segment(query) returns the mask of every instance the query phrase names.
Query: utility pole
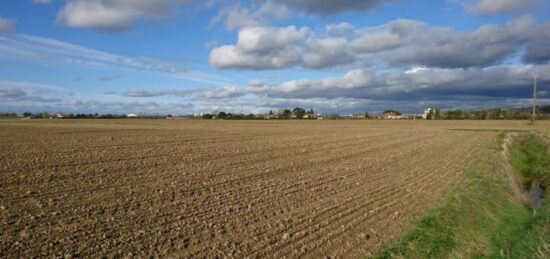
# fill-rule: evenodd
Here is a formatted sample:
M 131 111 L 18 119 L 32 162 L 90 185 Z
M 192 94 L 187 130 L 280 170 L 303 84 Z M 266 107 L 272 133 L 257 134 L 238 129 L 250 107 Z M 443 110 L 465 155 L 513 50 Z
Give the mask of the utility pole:
M 537 80 L 537 76 L 539 76 L 535 73 L 534 75 L 533 73 L 533 92 L 532 109 L 532 113 L 531 124 L 533 124 L 535 123 L 536 115 L 536 104 Z

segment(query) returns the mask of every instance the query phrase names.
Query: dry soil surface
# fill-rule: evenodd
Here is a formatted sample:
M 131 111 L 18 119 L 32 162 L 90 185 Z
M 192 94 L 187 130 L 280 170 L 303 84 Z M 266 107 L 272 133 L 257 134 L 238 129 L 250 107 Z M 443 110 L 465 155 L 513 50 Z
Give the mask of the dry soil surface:
M 548 123 L 530 127 L 523 122 L 334 121 L 223 121 L 145 120 L 40 120 L 36 121 L 0 121 L 0 257 L 119 257 L 123 256 L 276 258 L 304 256 L 318 258 L 323 256 L 349 258 L 367 256 L 403 233 L 429 208 L 435 206 L 447 192 L 460 183 L 485 154 L 495 151 L 496 135 L 503 129 L 548 129 Z

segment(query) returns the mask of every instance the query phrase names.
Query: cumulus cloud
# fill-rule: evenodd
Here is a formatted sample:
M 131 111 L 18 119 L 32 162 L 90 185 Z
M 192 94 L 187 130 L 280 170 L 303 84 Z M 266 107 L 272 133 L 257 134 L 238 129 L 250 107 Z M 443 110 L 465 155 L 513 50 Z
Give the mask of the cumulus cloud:
M 379 6 L 384 3 L 388 2 L 392 2 L 396 0 L 341 0 L 337 1 L 331 0 L 303 0 L 299 1 L 291 0 L 277 0 L 276 2 L 287 6 L 295 9 L 302 10 L 306 12 L 311 14 L 322 15 L 330 15 L 345 11 L 362 10 L 367 10 L 372 9 Z
M 272 1 L 266 1 L 259 5 L 253 5 L 248 7 L 237 5 L 222 9 L 218 15 L 211 19 L 211 23 L 218 23 L 224 21 L 226 26 L 230 30 L 247 27 L 260 26 L 265 26 L 269 21 L 286 18 L 289 14 L 289 10 L 286 6 L 275 3 Z
M 480 15 L 491 15 L 507 13 L 519 13 L 528 11 L 532 10 L 537 7 L 542 6 L 542 0 L 473 0 L 471 1 L 466 1 L 465 6 L 467 11 L 473 13 Z
M 219 68 L 258 69 L 281 68 L 289 66 L 300 62 L 301 56 L 297 44 L 305 38 L 310 31 L 306 28 L 297 28 L 292 26 L 282 28 L 264 27 L 249 27 L 241 29 L 238 34 L 238 40 L 236 45 L 224 45 L 213 49 L 210 54 L 209 59 L 209 63 L 214 66 Z
M 372 67 L 402 67 L 421 66 L 445 68 L 464 68 L 478 66 L 489 66 L 502 63 L 508 58 L 515 55 L 523 55 L 523 61 L 530 63 L 546 63 L 550 54 L 546 43 L 550 40 L 550 23 L 538 23 L 530 17 L 522 16 L 500 25 L 482 25 L 476 30 L 464 32 L 445 27 L 433 27 L 423 22 L 411 20 L 401 19 L 379 26 L 357 28 L 345 23 L 326 27 L 324 32 L 309 32 L 307 28 L 300 29 L 301 33 L 294 27 L 279 28 L 267 27 L 254 27 L 240 29 L 237 45 L 226 45 L 213 49 L 210 55 L 210 64 L 219 68 L 238 68 L 265 69 L 282 68 L 298 65 L 312 69 L 321 69 L 350 64 L 360 61 Z
M 550 59 L 550 44 L 548 44 L 550 41 L 550 23 L 545 23 L 536 27 L 536 31 L 534 29 L 531 35 L 531 40 L 527 44 L 524 52 L 523 61 L 527 63 L 547 63 Z
M 0 17 L 0 32 L 9 33 L 11 33 L 15 31 L 15 26 L 13 21 L 3 18 Z
M 388 53 L 384 53 L 380 56 L 391 65 L 405 65 L 409 64 L 430 66 L 437 67 L 463 67 L 491 65 L 503 60 L 506 57 L 519 51 L 524 44 L 528 44 L 537 28 L 534 21 L 528 17 L 520 17 L 501 26 L 491 25 L 483 25 L 476 30 L 471 32 L 459 32 L 448 28 L 432 27 L 434 28 L 426 27 L 420 30 L 414 30 L 403 33 L 400 39 L 394 42 L 398 45 L 400 40 L 406 43 Z M 392 23 L 389 26 L 391 32 Z M 392 43 L 391 47 L 396 47 Z
M 350 47 L 356 53 L 374 53 L 391 50 L 400 46 L 404 44 L 404 39 L 399 34 L 389 31 L 374 31 L 370 32 L 364 33 L 359 37 L 353 40 Z
M 347 36 L 354 31 L 355 27 L 351 24 L 346 22 L 340 22 L 342 23 L 334 24 L 330 24 L 325 26 L 325 31 L 326 31 L 328 35 L 337 36 Z
M 243 88 L 240 88 L 232 86 L 233 87 L 226 87 L 211 89 L 201 91 L 200 94 L 201 97 L 207 99 L 217 99 L 234 98 L 242 96 L 246 94 L 243 90 Z
M 146 0 L 113 0 L 109 1 L 101 0 L 68 0 L 59 12 L 57 18 L 58 22 L 73 27 L 84 27 L 111 31 L 124 30 L 130 28 L 139 18 L 152 19 L 158 19 L 168 14 L 172 9 L 176 5 L 188 3 L 190 0 L 158 0 L 154 1 Z
M 436 105 L 441 108 L 451 108 L 455 107 L 468 108 L 495 106 L 525 105 L 531 93 L 531 73 L 539 73 L 539 88 L 542 94 L 550 91 L 550 64 L 538 65 L 493 66 L 484 68 L 475 67 L 467 68 L 437 68 L 417 67 L 404 71 L 392 71 L 380 73 L 370 69 L 354 69 L 340 76 L 326 78 L 317 80 L 307 79 L 290 80 L 279 84 L 270 84 L 260 80 L 250 80 L 246 86 L 235 86 L 205 89 L 195 89 L 182 96 L 208 111 L 217 109 L 230 110 L 243 105 L 251 109 L 261 110 L 300 106 L 328 112 L 337 111 L 352 111 L 392 107 L 408 111 L 418 111 L 427 105 Z M 150 97 L 164 95 L 175 95 L 172 90 L 148 91 L 143 90 L 123 95 L 128 96 Z
M 281 84 L 255 89 L 256 94 L 274 98 L 299 98 L 303 99 L 318 98 L 358 98 L 382 100 L 418 100 L 427 99 L 456 100 L 462 98 L 475 96 L 485 98 L 507 97 L 514 98 L 525 98 L 529 96 L 531 81 L 530 74 L 537 71 L 541 76 L 539 80 L 542 88 L 549 87 L 550 77 L 548 73 L 550 65 L 538 65 L 496 66 L 484 68 L 470 68 L 466 69 L 456 68 L 451 69 L 433 68 L 418 68 L 403 72 L 399 71 L 381 73 L 377 73 L 369 69 L 358 69 L 350 71 L 340 77 L 331 77 L 320 80 L 301 79 L 288 81 Z
M 330 67 L 342 64 L 347 64 L 352 63 L 355 59 L 353 55 L 348 50 L 348 43 L 346 38 L 332 38 L 316 39 L 310 40 L 307 44 L 307 50 L 303 57 L 304 66 L 310 68 L 317 69 L 326 67 Z
M 209 112 L 216 110 L 239 112 L 241 105 L 246 112 L 254 111 L 259 112 L 274 109 L 300 106 L 310 108 L 323 112 L 339 112 L 376 111 L 386 109 L 390 107 L 408 112 L 418 112 L 427 106 L 436 106 L 440 108 L 453 108 L 506 107 L 527 105 L 531 92 L 531 73 L 539 73 L 539 88 L 542 104 L 549 104 L 550 80 L 550 64 L 534 65 L 501 65 L 482 68 L 478 67 L 464 68 L 441 68 L 415 67 L 408 70 L 379 72 L 365 68 L 355 69 L 338 76 L 327 77 L 323 79 L 298 79 L 275 84 L 267 83 L 261 80 L 250 80 L 247 85 L 196 89 L 139 89 L 122 92 L 106 92 L 100 96 L 75 96 L 60 94 L 62 90 L 27 83 L 7 82 L 0 81 L 0 108 L 7 110 L 32 108 L 39 111 L 110 112 L 176 112 L 187 113 L 196 111 Z M 168 101 L 164 98 L 150 99 L 151 97 L 170 96 L 179 98 L 179 101 Z M 104 100 L 104 94 L 110 95 L 109 100 Z
M 256 79 L 251 79 L 250 81 L 249 79 L 248 86 L 255 88 L 257 88 L 262 87 L 266 85 L 262 80 Z

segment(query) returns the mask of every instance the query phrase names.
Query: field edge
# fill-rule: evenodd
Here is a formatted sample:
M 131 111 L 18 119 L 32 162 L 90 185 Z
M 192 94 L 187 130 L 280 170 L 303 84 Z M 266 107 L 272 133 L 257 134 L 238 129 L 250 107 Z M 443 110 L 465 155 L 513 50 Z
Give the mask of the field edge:
M 503 155 L 495 155 L 488 164 L 470 172 L 466 181 L 447 194 L 443 201 L 436 207 L 425 213 L 417 223 L 403 236 L 391 242 L 389 246 L 379 251 L 373 258 L 436 258 L 455 257 L 478 258 L 543 258 L 545 253 L 550 251 L 550 244 L 546 243 L 543 237 L 550 235 L 550 201 L 545 199 L 536 214 L 527 206 L 523 199 L 519 199 L 507 175 L 510 168 L 508 161 Z M 508 133 L 504 131 L 495 139 L 495 154 L 504 154 L 502 150 L 509 144 L 505 140 Z

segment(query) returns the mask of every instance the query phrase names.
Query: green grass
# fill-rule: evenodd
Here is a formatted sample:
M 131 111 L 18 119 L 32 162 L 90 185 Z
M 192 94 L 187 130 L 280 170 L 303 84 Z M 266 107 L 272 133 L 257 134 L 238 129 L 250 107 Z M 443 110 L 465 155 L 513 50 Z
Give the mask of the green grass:
M 516 232 L 514 238 L 505 244 L 505 248 L 500 251 L 499 257 L 504 258 L 550 258 L 550 199 L 546 198 L 543 202 L 541 206 L 531 218 L 526 223 L 521 230 Z
M 480 163 L 477 170 L 470 173 L 467 180 L 446 196 L 440 205 L 426 213 L 409 232 L 378 253 L 374 258 L 531 258 L 538 257 L 543 258 L 550 253 L 550 242 L 545 240 L 550 236 L 550 203 L 547 199 L 533 217 L 533 211 L 516 199 L 503 173 L 495 169 L 494 165 L 504 162 L 494 153 L 489 159 L 493 159 L 493 166 L 484 163 Z M 495 142 L 495 151 L 503 143 L 505 134 L 500 134 Z
M 532 134 L 527 137 L 517 140 L 510 148 L 510 162 L 512 165 L 517 176 L 525 186 L 533 183 L 542 185 L 543 186 L 550 186 L 550 153 L 547 146 L 535 135 Z

